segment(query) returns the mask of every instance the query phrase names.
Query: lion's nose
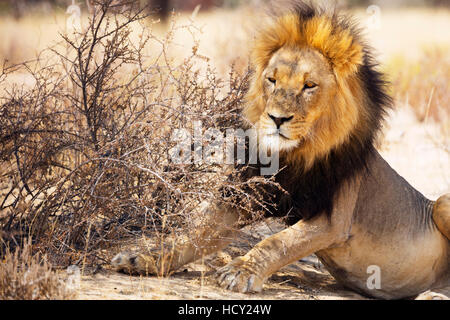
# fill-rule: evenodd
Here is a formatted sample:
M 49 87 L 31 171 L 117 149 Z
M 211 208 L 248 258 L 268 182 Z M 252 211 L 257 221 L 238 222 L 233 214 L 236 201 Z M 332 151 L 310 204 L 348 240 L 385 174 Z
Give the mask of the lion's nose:
M 282 124 L 289 121 L 293 119 L 293 116 L 287 117 L 276 117 L 272 115 L 269 113 L 268 115 L 275 123 L 277 127 L 278 130 Z

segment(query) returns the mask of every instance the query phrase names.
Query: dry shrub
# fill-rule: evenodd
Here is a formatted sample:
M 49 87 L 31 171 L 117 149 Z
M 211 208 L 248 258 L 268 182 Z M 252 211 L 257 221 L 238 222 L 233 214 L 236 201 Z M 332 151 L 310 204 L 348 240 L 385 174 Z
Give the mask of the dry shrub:
M 17 250 L 13 253 L 7 249 L 0 264 L 0 300 L 46 300 L 50 299 L 55 300 L 69 299 L 73 297 L 73 292 L 67 288 L 64 282 L 60 280 L 56 273 L 52 271 L 51 267 L 47 260 L 39 254 L 32 254 L 31 241 L 26 241 L 22 248 Z
M 261 193 L 256 192 L 260 185 L 271 182 L 261 177 L 244 182 L 226 176 L 221 165 L 204 163 L 174 164 L 168 152 L 178 143 L 172 139 L 174 128 L 192 129 L 194 121 L 201 121 L 203 133 L 210 127 L 222 130 L 240 126 L 240 114 L 249 74 L 238 75 L 232 72 L 227 80 L 220 80 L 203 57 L 197 55 L 196 45 L 181 63 L 173 62 L 169 50 L 176 28 L 187 28 L 193 35 L 196 31 L 195 25 L 178 26 L 174 23 L 164 39 L 157 38 L 143 22 L 147 15 L 145 8 L 110 13 L 111 0 L 104 0 L 84 32 L 63 36 L 63 43 L 48 50 L 31 63 L 4 67 L 0 79 L 5 86 L 8 77 L 23 72 L 34 79 L 33 86 L 9 87 L 0 99 L 0 224 L 4 241 L 12 245 L 24 237 L 31 236 L 36 248 L 46 253 L 53 264 L 59 266 L 108 262 L 111 254 L 103 250 L 124 240 L 145 235 L 162 239 L 169 234 L 181 234 L 190 229 L 192 216 L 201 201 L 210 200 L 235 204 L 238 196 L 241 209 L 251 211 L 254 204 L 262 199 Z M 137 29 L 139 34 L 136 41 L 131 38 Z M 237 168 L 230 177 L 240 175 Z

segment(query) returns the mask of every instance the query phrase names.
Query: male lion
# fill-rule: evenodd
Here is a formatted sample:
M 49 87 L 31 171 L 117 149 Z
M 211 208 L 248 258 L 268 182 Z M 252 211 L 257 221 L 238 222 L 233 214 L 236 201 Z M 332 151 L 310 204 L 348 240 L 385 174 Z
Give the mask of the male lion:
M 345 286 L 368 296 L 386 299 L 413 297 L 428 289 L 450 287 L 450 194 L 444 195 L 434 202 L 427 199 L 394 171 L 376 151 L 374 144 L 386 110 L 391 104 L 382 75 L 377 71 L 369 49 L 349 19 L 303 3 L 297 3 L 291 8 L 273 16 L 256 38 L 252 57 L 254 72 L 244 113 L 251 126 L 258 129 L 259 147 L 280 152 L 280 167 L 286 167 L 274 177 L 288 193 L 289 197 L 276 195 L 280 205 L 275 210 L 277 215 L 286 217 L 291 226 L 259 243 L 245 255 L 237 258 L 215 273 L 220 286 L 237 292 L 259 292 L 267 278 L 282 267 L 311 254 L 315 253 L 334 277 Z M 197 234 L 202 240 L 201 246 L 187 243 L 176 248 L 172 262 L 166 269 L 174 270 L 185 264 L 224 247 L 232 238 L 232 229 L 227 227 L 239 220 L 240 211 L 215 204 L 208 207 L 209 221 Z M 161 261 L 157 256 L 125 252 L 116 256 L 111 263 L 119 270 L 142 273 L 155 273 Z M 374 266 L 381 271 L 380 288 L 367 288 L 368 271 Z

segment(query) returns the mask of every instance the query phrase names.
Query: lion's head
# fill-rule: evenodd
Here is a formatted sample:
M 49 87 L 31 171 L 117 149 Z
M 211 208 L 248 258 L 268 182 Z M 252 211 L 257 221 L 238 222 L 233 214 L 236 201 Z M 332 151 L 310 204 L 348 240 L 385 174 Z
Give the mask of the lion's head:
M 247 98 L 247 105 L 243 115 L 258 130 L 261 146 L 271 149 L 276 148 L 290 161 L 301 162 L 303 168 L 310 168 L 317 160 L 326 158 L 330 153 L 350 144 L 354 147 L 359 144 L 363 148 L 372 143 L 380 125 L 385 109 L 390 103 L 390 99 L 385 93 L 385 83 L 382 79 L 381 74 L 375 71 L 373 60 L 369 53 L 369 49 L 362 41 L 358 31 L 347 18 L 298 2 L 294 7 L 272 16 L 256 36 L 252 57 L 254 72 Z

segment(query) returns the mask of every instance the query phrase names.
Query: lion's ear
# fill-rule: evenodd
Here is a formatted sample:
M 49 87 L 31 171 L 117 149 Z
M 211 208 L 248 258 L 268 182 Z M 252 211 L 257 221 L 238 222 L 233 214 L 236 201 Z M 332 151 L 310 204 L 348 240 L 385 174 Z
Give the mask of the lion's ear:
M 356 72 L 359 66 L 363 64 L 363 46 L 359 44 L 348 29 L 344 29 L 339 26 L 335 25 L 333 21 L 329 18 L 324 16 L 320 16 L 311 19 L 304 24 L 303 28 L 303 32 L 307 45 L 308 45 L 318 50 L 329 59 L 332 66 L 336 73 L 343 77 L 350 75 Z

